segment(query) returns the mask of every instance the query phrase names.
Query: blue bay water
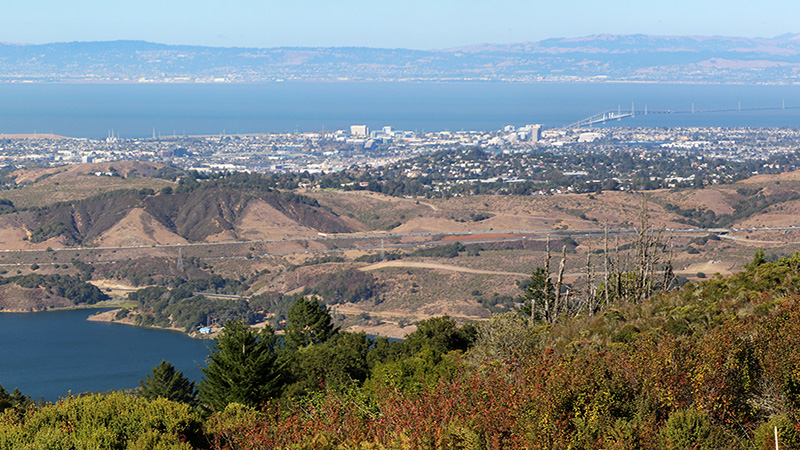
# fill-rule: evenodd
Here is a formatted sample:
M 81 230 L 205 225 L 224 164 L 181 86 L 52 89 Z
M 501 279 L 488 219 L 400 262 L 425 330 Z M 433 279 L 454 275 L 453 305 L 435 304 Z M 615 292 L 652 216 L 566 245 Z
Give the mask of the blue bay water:
M 417 131 L 464 130 L 495 130 L 509 124 L 518 126 L 530 123 L 541 123 L 549 127 L 563 126 L 605 110 L 630 110 L 632 103 L 637 109 L 682 111 L 720 109 L 778 108 L 785 104 L 786 110 L 753 111 L 639 116 L 607 124 L 611 126 L 651 126 L 800 127 L 800 106 L 800 86 L 692 85 L 600 83 L 564 84 L 345 82 L 285 82 L 252 85 L 78 84 L 0 84 L 0 133 L 52 133 L 75 137 L 103 138 L 112 130 L 123 138 L 152 136 L 154 128 L 160 135 L 279 132 L 345 129 L 354 124 L 367 124 L 373 129 L 387 125 L 400 129 Z
M 63 310 L 34 313 L 0 313 L 0 384 L 9 392 L 15 387 L 35 399 L 42 397 L 49 401 L 54 401 L 68 393 L 134 388 L 164 359 L 170 362 L 190 379 L 200 381 L 202 374 L 199 365 L 205 366 L 205 361 L 213 341 L 192 339 L 176 331 L 140 328 L 127 325 L 85 321 L 93 310 Z

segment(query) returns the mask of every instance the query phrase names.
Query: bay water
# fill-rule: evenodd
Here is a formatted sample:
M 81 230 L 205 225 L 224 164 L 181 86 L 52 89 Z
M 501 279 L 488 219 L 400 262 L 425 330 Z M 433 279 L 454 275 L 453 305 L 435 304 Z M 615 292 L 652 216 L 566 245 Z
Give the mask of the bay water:
M 548 127 L 564 126 L 603 111 L 612 110 L 687 111 L 696 110 L 695 114 L 653 114 L 611 122 L 606 126 L 641 126 L 798 127 L 800 121 L 800 86 L 780 85 L 696 85 L 613 83 L 486 83 L 320 82 L 278 82 L 257 84 L 0 84 L 0 134 L 51 133 L 73 137 L 102 138 L 113 132 L 123 138 L 183 135 L 310 131 L 346 129 L 355 124 L 365 124 L 374 129 L 385 126 L 414 131 L 496 130 L 506 125 L 543 124 Z M 707 113 L 702 111 L 725 109 L 734 111 Z M 749 108 L 775 108 L 755 112 Z

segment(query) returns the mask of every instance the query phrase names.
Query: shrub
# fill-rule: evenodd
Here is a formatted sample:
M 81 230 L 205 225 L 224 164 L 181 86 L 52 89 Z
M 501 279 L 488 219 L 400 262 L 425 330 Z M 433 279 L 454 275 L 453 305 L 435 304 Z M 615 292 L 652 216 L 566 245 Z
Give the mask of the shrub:
M 165 450 L 203 448 L 202 427 L 200 417 L 187 405 L 163 399 L 149 400 L 121 393 L 106 395 L 93 395 L 81 397 L 69 397 L 53 404 L 39 408 L 31 408 L 17 417 L 13 417 L 7 413 L 0 421 L 0 449 L 72 448 L 147 449 L 156 448 Z
M 722 448 L 718 446 L 718 433 L 711 423 L 707 413 L 703 411 L 699 411 L 692 409 L 678 410 L 670 415 L 662 431 L 661 435 L 665 449 L 684 450 L 700 450 Z
M 767 422 L 760 425 L 756 430 L 754 434 L 755 446 L 756 449 L 771 449 L 775 448 L 774 433 L 777 426 L 779 446 L 782 449 L 793 449 L 800 448 L 800 435 L 791 420 L 785 414 L 773 415 Z

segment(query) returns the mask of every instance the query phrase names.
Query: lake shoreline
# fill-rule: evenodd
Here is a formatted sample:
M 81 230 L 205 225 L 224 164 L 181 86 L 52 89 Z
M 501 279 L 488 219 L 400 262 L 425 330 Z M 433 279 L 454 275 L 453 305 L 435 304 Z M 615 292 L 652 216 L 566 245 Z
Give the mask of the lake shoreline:
M 183 328 L 175 327 L 168 327 L 141 325 L 137 325 L 133 319 L 127 318 L 117 319 L 116 314 L 122 309 L 118 303 L 113 304 L 87 305 L 84 304 L 72 306 L 60 307 L 45 307 L 41 309 L 22 308 L 14 309 L 0 309 L 0 314 L 29 314 L 49 312 L 89 310 L 98 310 L 86 318 L 86 321 L 111 323 L 127 325 L 142 328 L 175 331 L 194 339 L 205 339 L 214 338 L 217 333 L 209 335 L 203 335 L 198 332 L 187 333 Z
M 119 308 L 118 304 L 114 306 L 108 305 L 88 305 L 83 304 L 79 305 L 58 307 L 44 307 L 40 309 L 25 308 L 11 309 L 0 309 L 0 314 L 7 313 L 15 314 L 28 313 L 35 313 L 57 311 L 86 310 L 100 309 Z
M 116 314 L 123 308 L 118 308 L 96 313 L 87 317 L 87 321 L 112 323 L 132 326 L 141 328 L 165 330 L 178 332 L 193 339 L 207 339 L 212 338 L 216 335 L 203 335 L 198 332 L 187 333 L 183 328 L 175 327 L 147 326 L 149 325 L 137 325 L 133 319 L 127 318 L 117 319 Z

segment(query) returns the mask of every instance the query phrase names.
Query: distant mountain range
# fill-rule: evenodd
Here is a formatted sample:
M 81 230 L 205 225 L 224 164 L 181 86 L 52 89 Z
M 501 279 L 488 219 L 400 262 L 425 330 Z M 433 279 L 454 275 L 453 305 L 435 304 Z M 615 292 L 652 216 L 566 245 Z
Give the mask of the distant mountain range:
M 615 81 L 705 83 L 797 83 L 800 70 L 800 35 L 788 34 L 772 38 L 624 35 L 596 35 L 578 38 L 564 38 L 504 45 L 488 44 L 432 51 L 357 47 L 230 48 L 156 44 L 142 41 L 78 42 L 34 45 L 18 44 L 0 44 L 0 82 L 259 82 L 283 80 L 500 81 L 528 82 L 543 81 Z

